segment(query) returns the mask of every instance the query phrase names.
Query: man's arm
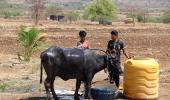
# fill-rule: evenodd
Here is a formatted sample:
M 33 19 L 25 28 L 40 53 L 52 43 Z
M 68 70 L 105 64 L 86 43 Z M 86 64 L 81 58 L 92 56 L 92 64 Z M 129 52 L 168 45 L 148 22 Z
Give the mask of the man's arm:
M 108 41 L 107 48 L 106 52 L 109 53 L 111 51 L 110 46 L 110 41 Z
M 124 55 L 125 55 L 127 59 L 131 59 L 131 58 L 127 53 L 123 42 L 120 43 L 121 49 L 122 50 Z
M 77 42 L 77 46 L 78 48 L 82 48 L 82 44 L 79 42 Z
M 122 50 L 124 55 L 125 55 L 127 59 L 131 59 L 131 58 L 127 53 L 124 47 Z

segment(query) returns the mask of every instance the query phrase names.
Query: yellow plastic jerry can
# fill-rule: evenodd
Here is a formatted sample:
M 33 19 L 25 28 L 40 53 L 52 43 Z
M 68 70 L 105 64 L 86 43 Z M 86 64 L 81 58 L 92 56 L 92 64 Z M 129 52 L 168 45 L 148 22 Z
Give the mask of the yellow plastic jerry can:
M 124 90 L 124 94 L 127 98 L 136 99 L 154 99 L 158 98 L 159 79 L 159 65 L 157 61 L 156 61 L 152 58 L 134 58 L 127 60 L 124 64 L 124 80 L 123 84 Z

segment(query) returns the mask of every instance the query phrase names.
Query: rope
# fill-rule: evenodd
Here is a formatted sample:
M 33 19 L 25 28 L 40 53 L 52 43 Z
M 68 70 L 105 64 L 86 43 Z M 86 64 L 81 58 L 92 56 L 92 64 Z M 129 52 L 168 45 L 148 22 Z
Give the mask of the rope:
M 88 50 L 100 51 L 105 52 L 103 53 L 107 54 L 107 52 L 103 50 L 99 49 L 90 49 Z

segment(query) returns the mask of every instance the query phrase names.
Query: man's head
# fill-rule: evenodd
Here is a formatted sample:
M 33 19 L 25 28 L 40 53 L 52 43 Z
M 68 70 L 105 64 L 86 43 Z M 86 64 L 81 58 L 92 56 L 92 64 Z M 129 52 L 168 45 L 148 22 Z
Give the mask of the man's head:
M 114 30 L 111 32 L 111 38 L 112 40 L 116 40 L 118 37 L 118 31 Z
M 83 41 L 84 41 L 87 34 L 85 31 L 80 31 L 79 34 L 80 40 Z

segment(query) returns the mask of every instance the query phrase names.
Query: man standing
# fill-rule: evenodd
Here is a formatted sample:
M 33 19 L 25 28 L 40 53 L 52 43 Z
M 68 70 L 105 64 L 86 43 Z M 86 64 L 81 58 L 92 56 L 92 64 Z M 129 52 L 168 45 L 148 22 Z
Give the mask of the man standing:
M 114 59 L 112 61 L 114 65 L 114 66 L 111 67 L 110 78 L 110 83 L 114 84 L 113 83 L 114 81 L 116 85 L 119 89 L 120 82 L 119 84 L 120 80 L 119 76 L 122 72 L 122 70 L 120 64 L 121 51 L 123 51 L 123 53 L 126 57 L 126 58 L 130 59 L 131 58 L 127 55 L 124 45 L 124 43 L 118 39 L 118 32 L 115 30 L 114 29 L 111 33 L 111 39 L 108 43 L 107 50 L 107 52 L 111 54 Z

